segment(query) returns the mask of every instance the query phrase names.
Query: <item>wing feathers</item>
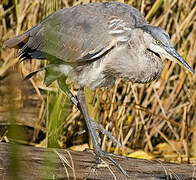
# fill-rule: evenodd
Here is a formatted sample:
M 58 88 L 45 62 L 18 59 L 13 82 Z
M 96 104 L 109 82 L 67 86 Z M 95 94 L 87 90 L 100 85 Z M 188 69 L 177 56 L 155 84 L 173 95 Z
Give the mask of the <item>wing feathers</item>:
M 10 48 L 20 48 L 27 42 L 29 38 L 29 34 L 28 33 L 24 33 L 24 34 L 17 36 L 15 38 L 5 41 L 3 45 L 3 48 L 9 47 Z

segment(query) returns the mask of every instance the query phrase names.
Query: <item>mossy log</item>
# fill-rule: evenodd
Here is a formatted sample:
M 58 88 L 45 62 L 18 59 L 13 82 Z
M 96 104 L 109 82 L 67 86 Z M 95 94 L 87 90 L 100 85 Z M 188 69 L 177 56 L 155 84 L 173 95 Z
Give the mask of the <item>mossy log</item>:
M 130 158 L 119 156 L 113 155 L 113 158 L 126 170 L 130 177 L 131 178 L 126 178 L 119 170 L 115 165 L 110 162 L 106 161 L 109 166 L 101 166 L 96 168 L 95 163 L 94 153 L 91 151 L 73 151 L 61 149 L 53 149 L 41 148 L 30 146 L 19 145 L 13 144 L 5 144 L 1 143 L 0 146 L 0 179 L 18 179 L 23 180 L 52 179 L 75 179 L 79 180 L 86 179 L 96 180 L 100 179 L 105 180 L 113 179 L 150 180 L 161 180 L 165 179 L 180 180 L 189 180 L 196 179 L 196 166 L 187 164 L 178 164 L 165 162 L 154 160 L 149 160 Z

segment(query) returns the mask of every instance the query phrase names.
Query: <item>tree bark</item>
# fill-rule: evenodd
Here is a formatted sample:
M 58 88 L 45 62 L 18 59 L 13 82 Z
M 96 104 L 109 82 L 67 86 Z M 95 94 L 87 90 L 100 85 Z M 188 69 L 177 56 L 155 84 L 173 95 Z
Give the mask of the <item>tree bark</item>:
M 184 164 L 178 164 L 170 163 L 154 160 L 146 160 L 142 159 L 128 158 L 120 156 L 113 156 L 114 159 L 126 170 L 130 177 L 131 178 L 126 178 L 119 170 L 115 165 L 110 162 L 106 161 L 109 166 L 102 166 L 95 168 L 95 162 L 94 153 L 90 150 L 81 152 L 77 151 L 73 151 L 62 149 L 51 149 L 20 145 L 10 144 L 5 144 L 1 143 L 0 146 L 0 179 L 4 180 L 11 179 L 29 180 L 40 179 L 74 179 L 81 180 L 85 179 L 92 180 L 96 180 L 100 179 L 105 180 L 113 179 L 156 180 L 170 179 L 175 180 L 187 180 L 196 179 L 196 166 L 192 165 Z

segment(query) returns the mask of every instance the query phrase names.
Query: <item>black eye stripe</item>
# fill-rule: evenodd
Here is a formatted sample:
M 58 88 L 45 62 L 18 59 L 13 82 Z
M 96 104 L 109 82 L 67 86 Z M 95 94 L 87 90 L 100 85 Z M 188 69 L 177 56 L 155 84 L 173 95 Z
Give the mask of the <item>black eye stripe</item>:
M 164 32 L 163 33 L 166 37 L 170 39 L 170 37 L 168 33 Z

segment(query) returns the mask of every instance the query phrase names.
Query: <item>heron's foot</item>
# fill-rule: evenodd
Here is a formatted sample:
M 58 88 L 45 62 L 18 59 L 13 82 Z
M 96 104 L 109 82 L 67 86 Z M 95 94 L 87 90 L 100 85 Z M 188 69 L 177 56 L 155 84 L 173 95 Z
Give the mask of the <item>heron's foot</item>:
M 115 161 L 112 157 L 110 153 L 106 152 L 101 149 L 101 139 L 98 132 L 97 133 L 97 129 L 101 131 L 104 135 L 105 134 L 114 141 L 116 142 L 121 145 L 119 141 L 119 143 L 118 142 L 111 134 L 111 133 L 106 130 L 100 125 L 96 123 L 96 122 L 91 119 L 89 119 L 90 121 L 91 127 L 89 127 L 91 134 L 91 135 L 93 142 L 94 149 L 96 161 L 96 166 L 99 167 L 101 165 L 103 165 L 103 160 L 106 159 L 110 160 L 113 164 L 115 164 L 120 171 L 126 176 L 129 177 L 126 171 L 122 168 L 120 164 Z
M 102 150 L 101 150 L 100 146 L 96 146 L 98 147 L 94 147 L 94 151 L 96 156 L 96 166 L 99 167 L 100 167 L 100 163 L 101 165 L 103 164 L 101 160 L 106 159 L 110 160 L 113 164 L 115 164 L 120 171 L 126 176 L 129 177 L 129 176 L 126 171 L 122 168 L 120 164 L 113 159 L 111 154 Z
M 92 124 L 94 129 L 98 130 L 103 134 L 104 134 L 116 144 L 121 147 L 122 147 L 122 143 L 121 145 L 120 141 L 117 140 L 110 132 L 105 129 L 104 129 L 102 125 L 97 123 L 91 119 Z

